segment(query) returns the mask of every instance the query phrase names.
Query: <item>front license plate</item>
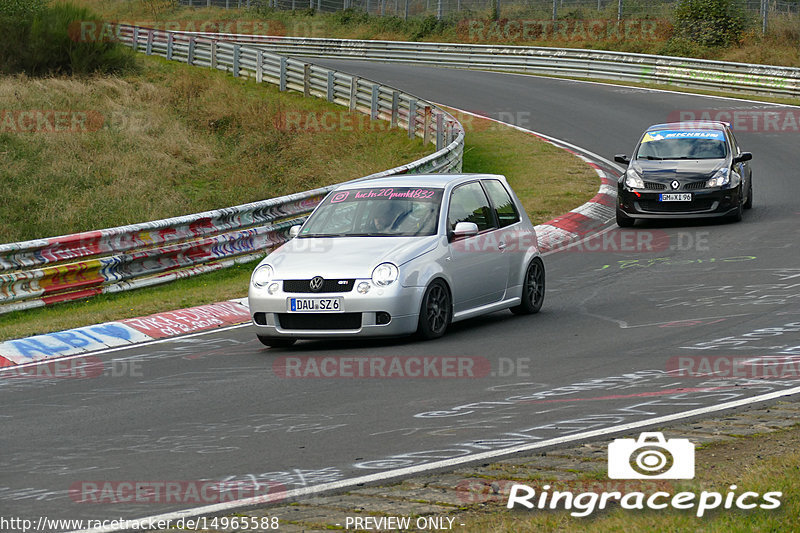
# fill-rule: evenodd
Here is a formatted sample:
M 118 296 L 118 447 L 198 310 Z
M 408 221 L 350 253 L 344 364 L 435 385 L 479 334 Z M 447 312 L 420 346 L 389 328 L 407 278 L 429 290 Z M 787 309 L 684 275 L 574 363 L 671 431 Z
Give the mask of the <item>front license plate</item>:
M 288 298 L 288 312 L 314 313 L 339 312 L 344 312 L 342 298 Z
M 663 193 L 659 195 L 659 201 L 664 202 L 673 201 L 688 202 L 692 201 L 692 193 Z

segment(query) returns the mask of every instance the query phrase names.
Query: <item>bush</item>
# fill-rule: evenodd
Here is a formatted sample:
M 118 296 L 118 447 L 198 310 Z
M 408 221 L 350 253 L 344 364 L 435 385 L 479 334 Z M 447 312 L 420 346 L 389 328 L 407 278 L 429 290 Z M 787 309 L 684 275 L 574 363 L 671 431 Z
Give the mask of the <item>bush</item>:
M 97 19 L 88 10 L 68 4 L 56 4 L 32 10 L 25 10 L 7 14 L 5 10 L 0 11 L 0 29 L 3 33 L 3 41 L 0 45 L 0 72 L 11 73 L 22 72 L 34 76 L 57 74 L 117 73 L 132 70 L 135 64 L 134 52 L 118 42 L 80 41 L 71 32 L 73 24 Z
M 675 23 L 677 36 L 694 41 L 702 46 L 726 46 L 732 44 L 738 44 L 746 24 L 747 19 L 745 11 L 737 0 L 680 0 L 675 11 Z

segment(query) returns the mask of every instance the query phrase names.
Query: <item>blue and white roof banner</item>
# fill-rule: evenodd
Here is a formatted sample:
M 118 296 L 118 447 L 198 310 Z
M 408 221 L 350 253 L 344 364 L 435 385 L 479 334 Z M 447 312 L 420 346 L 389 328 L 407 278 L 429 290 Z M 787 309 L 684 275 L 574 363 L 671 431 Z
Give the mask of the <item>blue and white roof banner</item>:
M 642 140 L 643 143 L 662 140 L 677 139 L 705 139 L 723 141 L 725 139 L 723 131 L 719 130 L 660 130 L 656 131 L 647 132 Z

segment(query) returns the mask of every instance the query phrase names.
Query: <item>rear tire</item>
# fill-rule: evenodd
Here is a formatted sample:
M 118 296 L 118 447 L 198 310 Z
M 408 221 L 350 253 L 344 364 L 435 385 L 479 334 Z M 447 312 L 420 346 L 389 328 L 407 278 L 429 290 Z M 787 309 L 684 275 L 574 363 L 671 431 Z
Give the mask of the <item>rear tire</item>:
M 617 225 L 621 228 L 628 228 L 633 227 L 635 223 L 635 219 L 629 217 L 623 213 L 618 209 L 616 211 L 616 221 Z
M 257 337 L 262 344 L 268 347 L 275 348 L 283 348 L 292 346 L 296 341 L 297 339 L 292 338 L 276 337 L 272 337 L 268 336 L 258 335 Z
M 442 337 L 445 333 L 452 320 L 452 300 L 448 289 L 445 283 L 439 279 L 435 279 L 427 288 L 423 296 L 419 317 L 417 334 L 419 338 L 427 340 Z
M 522 289 L 522 300 L 520 305 L 511 308 L 512 313 L 522 315 L 538 313 L 543 304 L 545 293 L 545 270 L 543 262 L 539 257 L 535 257 L 527 267 Z

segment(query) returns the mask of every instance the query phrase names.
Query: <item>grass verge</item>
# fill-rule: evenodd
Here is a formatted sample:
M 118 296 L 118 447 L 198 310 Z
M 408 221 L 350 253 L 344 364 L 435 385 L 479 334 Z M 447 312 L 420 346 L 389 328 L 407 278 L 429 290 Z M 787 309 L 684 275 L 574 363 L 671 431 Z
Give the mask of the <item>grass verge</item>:
M 540 223 L 566 212 L 593 197 L 600 184 L 595 172 L 578 158 L 535 137 L 487 120 L 462 116 L 467 132 L 463 171 L 468 172 L 500 173 L 507 177 L 522 201 L 534 223 Z M 176 281 L 165 286 L 142 289 L 124 293 L 103 295 L 84 301 L 0 315 L 0 340 L 18 338 L 102 322 L 127 318 L 246 296 L 250 273 L 255 264 L 250 263 L 188 279 Z M 299 184 L 294 192 L 305 186 Z
M 788 430 L 745 437 L 700 447 L 696 451 L 696 476 L 692 481 L 669 482 L 673 487 L 668 493 L 713 491 L 725 495 L 733 491 L 737 497 L 748 491 L 760 494 L 775 491 L 783 492 L 780 509 L 762 510 L 757 507 L 751 510 L 709 510 L 703 517 L 696 517 L 696 501 L 693 510 L 679 511 L 673 509 L 657 511 L 614 508 L 596 512 L 587 517 L 574 517 L 567 511 L 509 510 L 504 507 L 507 498 L 470 507 L 454 515 L 457 523 L 466 523 L 469 531 L 530 533 L 537 532 L 564 531 L 600 532 L 623 531 L 627 533 L 658 531 L 702 531 L 708 533 L 787 531 L 797 531 L 800 526 L 800 475 L 800 456 L 795 451 L 800 441 L 800 429 L 796 426 Z M 645 481 L 653 486 L 636 489 L 649 494 L 656 490 L 665 490 L 662 482 Z M 604 474 L 597 478 L 589 476 L 582 481 L 593 482 Z M 759 496 L 751 500 L 756 503 L 764 503 Z M 542 483 L 526 482 L 531 486 Z
M 359 177 L 413 161 L 433 151 L 432 145 L 424 146 L 419 139 L 410 140 L 401 130 L 389 131 L 388 125 L 317 98 L 304 98 L 300 93 L 281 93 L 277 87 L 220 72 L 139 55 L 140 73 L 123 76 L 59 77 L 37 79 L 20 76 L 1 78 L 0 101 L 6 102 L 0 123 L 0 185 L 15 194 L 0 195 L 0 242 L 14 242 L 165 218 L 261 200 Z M 44 120 L 59 113 L 79 121 Z

